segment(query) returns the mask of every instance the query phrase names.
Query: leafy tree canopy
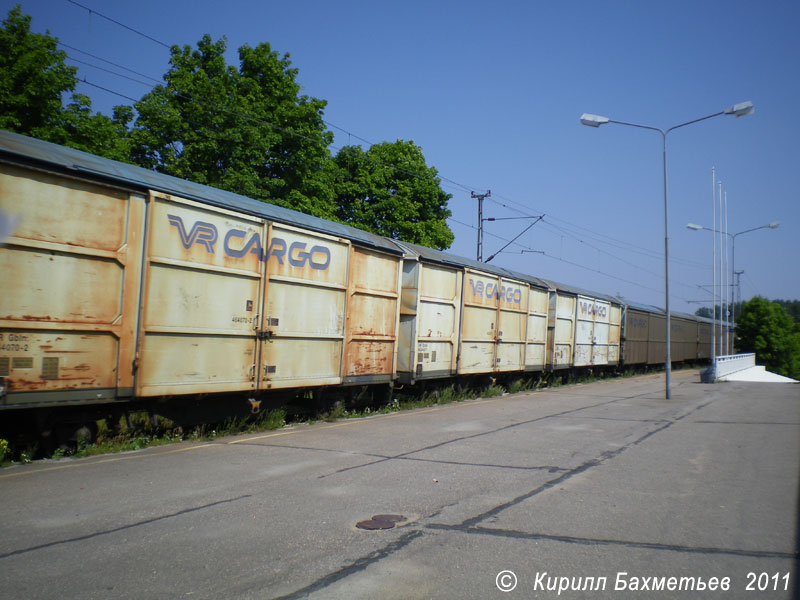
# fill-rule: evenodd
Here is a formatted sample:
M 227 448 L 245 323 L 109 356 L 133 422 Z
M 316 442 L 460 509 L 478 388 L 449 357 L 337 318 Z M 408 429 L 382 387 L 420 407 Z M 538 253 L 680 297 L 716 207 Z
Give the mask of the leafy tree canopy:
M 170 68 L 165 77 L 165 84 L 157 86 L 134 105 L 139 115 L 131 134 L 133 154 L 136 163 L 173 175 L 322 217 L 333 217 L 332 172 L 328 148 L 333 135 L 326 130 L 322 117 L 325 101 L 300 95 L 296 69 L 291 68 L 288 54 L 281 57 L 264 42 L 253 49 L 246 45 L 239 49 L 239 69 L 228 65 L 224 58 L 226 39 L 214 41 L 206 34 L 195 48 L 172 46 Z
M 61 98 L 68 92 L 73 92 L 77 84 L 77 68 L 65 65 L 66 53 L 57 49 L 58 40 L 48 34 L 35 34 L 30 31 L 31 17 L 23 14 L 17 5 L 10 10 L 0 32 L 0 128 L 75 148 L 117 160 L 129 160 L 126 125 L 131 115 L 124 108 L 118 107 L 114 119 L 91 112 L 91 102 L 86 95 L 73 94 L 71 103 L 65 107 Z
M 743 352 L 756 352 L 758 364 L 762 364 L 769 370 L 793 378 L 800 378 L 800 330 L 786 311 L 778 304 L 758 296 L 743 304 L 741 316 L 737 319 L 736 333 L 738 340 L 737 347 Z
M 66 53 L 57 49 L 57 39 L 50 36 L 30 33 L 31 17 L 23 14 L 20 7 L 16 6 L 10 10 L 0 33 L 0 128 L 37 137 L 47 133 L 58 124 L 62 109 L 62 94 L 75 89 L 77 68 L 65 65 Z
M 374 145 L 365 152 L 358 146 L 346 146 L 336 154 L 335 161 L 338 168 L 335 187 L 337 203 L 336 216 L 341 221 L 390 238 L 411 242 L 438 249 L 447 249 L 455 238 L 445 221 L 452 214 L 446 207 L 451 196 L 443 191 L 435 168 L 427 166 L 421 149 L 411 141 L 398 140 Z

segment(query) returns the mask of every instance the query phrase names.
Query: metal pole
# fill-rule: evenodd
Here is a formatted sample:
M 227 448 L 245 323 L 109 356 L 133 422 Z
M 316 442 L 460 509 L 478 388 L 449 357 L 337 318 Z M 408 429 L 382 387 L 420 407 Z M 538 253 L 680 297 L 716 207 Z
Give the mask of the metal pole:
M 726 307 L 726 313 L 725 344 L 726 354 L 731 355 L 730 340 L 730 287 L 731 283 L 730 278 L 730 274 L 727 267 L 729 258 L 728 247 L 728 214 L 727 191 L 725 191 L 724 196 L 725 220 L 725 227 L 724 231 L 725 235 L 725 249 L 726 285 L 725 289 Z
M 664 201 L 664 236 L 665 258 L 665 344 L 666 348 L 665 363 L 665 372 L 666 376 L 665 391 L 666 400 L 671 399 L 671 338 L 669 294 L 669 253 L 668 230 L 668 207 L 667 184 L 667 165 L 666 132 L 662 131 L 663 151 L 663 179 Z
M 477 251 L 477 261 L 482 261 L 483 239 L 483 201 L 484 197 L 480 194 L 478 197 L 478 221 L 479 219 L 478 228 Z
M 712 370 L 715 366 L 716 354 L 716 287 L 717 283 L 716 278 L 716 236 L 712 234 L 712 246 L 713 250 L 712 255 L 713 281 L 712 292 L 713 290 L 712 311 L 712 331 L 711 356 Z M 715 191 L 716 187 L 715 180 L 715 168 L 712 166 L 712 223 L 716 222 L 716 212 Z
M 734 337 L 735 333 L 735 314 L 736 294 L 734 294 L 732 286 L 731 295 L 733 301 L 731 307 L 731 326 L 732 330 L 731 337 L 731 347 L 732 353 L 735 353 L 735 341 Z M 735 271 L 735 239 L 736 235 L 732 235 L 731 238 L 732 251 L 731 249 L 731 271 L 732 275 L 736 280 L 736 285 L 738 285 L 738 278 Z
M 483 216 L 483 200 L 487 197 L 491 197 L 491 191 L 487 190 L 486 194 L 476 194 L 473 190 L 470 197 L 478 199 L 478 224 L 477 247 L 477 261 L 482 262 L 483 254 L 483 225 L 484 221 Z
M 723 298 L 723 284 L 724 280 L 723 259 L 722 223 L 722 181 L 718 182 L 719 204 L 719 220 L 717 232 L 719 235 L 719 246 L 720 252 L 719 256 L 720 274 L 720 295 L 719 316 L 720 320 L 719 339 L 719 351 L 718 356 L 723 356 L 723 327 L 724 329 L 723 312 L 724 305 Z

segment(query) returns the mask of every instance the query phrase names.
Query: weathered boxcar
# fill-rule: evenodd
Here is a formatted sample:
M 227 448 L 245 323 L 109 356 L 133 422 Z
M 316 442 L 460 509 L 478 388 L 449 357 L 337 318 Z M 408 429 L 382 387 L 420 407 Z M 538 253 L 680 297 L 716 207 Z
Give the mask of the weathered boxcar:
M 655 312 L 654 308 L 643 305 L 626 302 L 623 308 L 622 353 L 624 365 L 646 364 L 648 359 L 648 352 L 650 317 L 650 313 Z
M 550 300 L 548 346 L 548 368 L 555 369 L 575 367 L 614 366 L 620 363 L 620 347 L 622 312 L 622 304 L 619 299 L 609 296 L 554 282 L 548 282 L 553 291 Z
M 547 286 L 537 279 L 416 245 L 400 243 L 406 249 L 402 290 L 400 354 L 398 360 L 398 376 L 401 382 L 410 383 L 431 378 L 544 369 L 546 326 Z
M 262 390 L 350 384 L 387 384 L 395 380 L 402 252 L 390 239 L 229 193 L 7 132 L 0 132 L 0 210 L 17 225 L 0 249 L 0 266 L 8 289 L 0 298 L 0 376 L 2 383 L 1 408 L 103 403 L 123 399 L 223 392 L 255 393 Z

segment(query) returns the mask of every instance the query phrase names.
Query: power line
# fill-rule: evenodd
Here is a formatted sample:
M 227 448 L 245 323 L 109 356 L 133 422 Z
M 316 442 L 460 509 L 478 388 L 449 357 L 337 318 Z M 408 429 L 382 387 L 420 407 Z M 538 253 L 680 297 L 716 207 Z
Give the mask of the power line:
M 544 251 L 534 250 L 517 242 L 513 244 L 519 246 L 528 251 L 543 254 L 545 257 L 586 270 L 620 281 L 634 285 L 640 288 L 649 290 L 660 294 L 663 290 L 644 285 L 640 282 L 630 280 L 596 269 L 591 268 L 579 263 L 574 262 L 563 258 L 554 256 Z M 472 225 L 467 224 L 453 218 L 447 220 L 472 229 L 477 229 Z M 507 242 L 510 241 L 495 234 L 487 232 L 488 235 Z M 679 300 L 687 301 L 685 298 L 672 294 L 673 297 Z
M 152 81 L 157 84 L 161 84 L 162 81 L 119 64 L 74 47 L 59 41 L 58 45 L 62 46 L 68 49 L 90 57 L 134 74 L 138 76 L 143 77 Z M 107 72 L 117 75 L 122 75 L 108 70 Z M 69 58 L 73 60 L 78 60 L 71 57 Z
M 66 0 L 70 3 L 88 11 L 89 14 L 95 14 L 105 19 L 134 33 L 152 41 L 170 50 L 171 46 L 144 33 L 113 19 L 79 3 L 74 0 Z
M 151 86 L 151 84 L 143 81 L 138 80 L 133 78 L 110 70 L 72 57 L 68 56 L 68 60 L 79 63 L 98 70 L 115 75 L 115 76 L 120 77 L 139 84 L 147 86 Z

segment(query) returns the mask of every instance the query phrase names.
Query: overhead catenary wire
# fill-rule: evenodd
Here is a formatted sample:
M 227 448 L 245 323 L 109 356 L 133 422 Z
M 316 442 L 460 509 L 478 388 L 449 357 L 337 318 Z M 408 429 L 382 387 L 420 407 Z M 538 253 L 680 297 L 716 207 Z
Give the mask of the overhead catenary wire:
M 171 46 L 159 40 L 120 22 L 97 11 L 81 4 L 73 0 L 68 0 L 66 1 L 89 12 L 90 15 L 95 14 L 104 19 L 128 30 L 162 46 L 168 49 L 172 47 Z
M 634 285 L 640 288 L 659 293 L 663 293 L 663 289 L 653 288 L 645 285 L 640 282 L 627 279 L 572 261 L 552 255 L 545 251 L 533 249 L 525 246 L 518 242 L 512 242 L 516 245 L 521 247 L 526 251 L 541 254 L 548 258 L 605 276 L 606 277 Z M 473 225 L 468 224 L 451 217 L 447 220 L 457 224 L 474 230 L 478 229 Z M 490 232 L 485 234 L 500 240 L 508 242 L 509 240 Z M 685 298 L 671 293 L 673 298 L 688 302 Z M 682 284 L 688 287 L 694 287 L 687 284 Z

